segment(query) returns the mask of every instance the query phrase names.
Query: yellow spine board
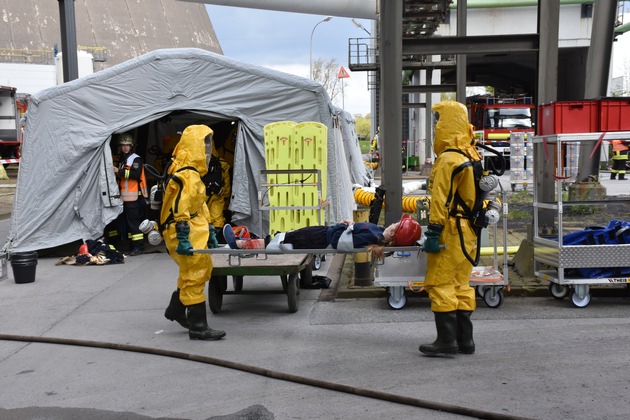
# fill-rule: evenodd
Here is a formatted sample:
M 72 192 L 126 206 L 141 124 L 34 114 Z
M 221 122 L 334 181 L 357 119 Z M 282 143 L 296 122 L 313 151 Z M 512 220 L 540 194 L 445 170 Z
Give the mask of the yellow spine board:
M 325 125 L 318 122 L 303 122 L 296 125 L 293 140 L 295 152 L 292 167 L 296 169 L 319 169 L 321 176 L 321 197 L 319 194 L 316 175 L 308 176 L 299 181 L 312 186 L 306 187 L 293 187 L 293 199 L 297 206 L 320 206 L 320 200 L 326 199 L 327 187 L 327 139 L 328 129 Z M 323 210 L 294 210 L 296 227 L 312 226 L 325 223 L 325 215 Z
M 266 125 L 264 129 L 266 169 L 271 170 L 295 169 L 291 167 L 293 149 L 292 146 L 292 140 L 296 123 L 291 121 L 281 121 Z M 269 212 L 270 224 L 270 233 L 281 232 L 285 232 L 290 229 L 293 224 L 291 211 L 287 210 L 273 210 Z M 270 206 L 288 206 L 292 205 L 291 192 L 291 187 L 276 187 L 270 187 L 267 193 Z M 278 183 L 288 183 L 287 175 L 277 174 L 267 176 L 267 182 L 271 184 Z
M 271 187 L 267 192 L 270 206 L 296 206 L 300 207 L 309 206 L 319 206 L 326 196 L 327 186 L 327 126 L 317 122 L 305 122 L 298 124 L 288 120 L 269 124 L 264 127 L 266 166 L 267 170 L 319 169 L 321 176 L 321 197 L 318 191 L 317 184 L 317 175 L 301 174 L 296 175 L 280 174 L 268 176 L 267 182 L 271 184 L 300 184 L 292 187 Z M 326 223 L 325 212 L 321 210 L 272 210 L 269 215 L 270 221 L 270 233 L 283 232 L 293 229 Z

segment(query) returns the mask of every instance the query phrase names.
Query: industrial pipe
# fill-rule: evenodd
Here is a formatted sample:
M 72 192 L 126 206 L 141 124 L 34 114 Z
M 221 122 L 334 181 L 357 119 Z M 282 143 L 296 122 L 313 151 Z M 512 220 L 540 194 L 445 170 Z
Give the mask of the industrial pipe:
M 417 202 L 420 200 L 424 201 L 428 203 L 429 199 L 427 196 L 402 196 L 402 211 L 406 213 L 413 213 L 417 212 Z M 366 191 L 360 188 L 357 188 L 354 193 L 354 198 L 356 203 L 366 206 L 370 206 L 375 197 L 375 193 Z M 383 207 L 385 207 L 385 203 L 383 203 Z
M 517 7 L 521 7 L 538 6 L 538 0 L 467 0 L 467 8 L 494 8 Z M 588 4 L 592 4 L 596 2 L 596 0 L 560 0 L 560 5 Z M 454 0 L 448 8 L 453 9 L 457 8 L 457 0 Z
M 316 1 L 308 0 L 267 0 L 263 1 L 257 0 L 179 0 L 200 3 L 227 6 L 269 10 L 320 15 L 329 15 L 342 17 L 367 19 L 376 20 L 379 15 L 379 0 L 320 0 Z

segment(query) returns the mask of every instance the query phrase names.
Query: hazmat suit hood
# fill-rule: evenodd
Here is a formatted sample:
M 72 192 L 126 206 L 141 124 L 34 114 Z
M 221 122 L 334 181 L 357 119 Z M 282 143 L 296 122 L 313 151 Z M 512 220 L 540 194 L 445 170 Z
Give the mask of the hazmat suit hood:
M 191 166 L 196 169 L 200 176 L 204 176 L 208 172 L 206 161 L 206 152 L 204 140 L 206 136 L 213 134 L 213 130 L 205 125 L 190 125 L 184 130 L 178 143 L 173 151 L 172 164 L 169 168 L 168 173 L 171 174 L 184 167 Z
M 474 128 L 468 121 L 468 112 L 466 106 L 456 101 L 441 101 L 432 106 L 432 111 L 437 114 L 438 119 L 435 127 L 434 148 L 435 155 L 440 156 L 446 149 L 456 149 L 462 151 L 470 158 L 477 161 L 482 159 L 475 147 L 474 132 Z

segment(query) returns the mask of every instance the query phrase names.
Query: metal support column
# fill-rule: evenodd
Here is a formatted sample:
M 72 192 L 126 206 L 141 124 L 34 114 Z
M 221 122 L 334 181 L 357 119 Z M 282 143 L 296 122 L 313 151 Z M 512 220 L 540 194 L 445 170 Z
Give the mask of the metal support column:
M 549 0 L 538 2 L 538 29 L 539 39 L 538 60 L 537 106 L 557 100 L 558 57 L 560 0 Z M 550 162 L 541 149 L 534 158 L 535 182 L 539 202 L 553 203 L 555 196 L 555 182 L 553 178 L 553 157 Z M 552 210 L 542 210 L 539 214 L 539 225 L 553 226 L 554 213 Z M 551 170 L 545 170 L 545 165 L 552 165 Z
M 385 226 L 400 220 L 402 209 L 402 163 L 401 159 L 402 143 L 402 28 L 403 0 L 380 0 L 381 49 L 380 60 L 381 77 L 380 84 L 380 113 L 382 145 L 382 179 L 381 186 L 386 189 Z
M 75 0 L 58 0 L 59 4 L 60 19 L 61 39 L 63 58 L 63 69 L 64 83 L 78 78 L 78 68 L 77 45 L 76 29 L 75 8 Z
M 594 6 L 590 46 L 588 51 L 586 67 L 585 99 L 594 99 L 599 97 L 606 96 L 609 76 L 615 25 L 617 16 L 616 1 L 600 1 L 596 2 Z M 595 144 L 587 142 L 580 145 L 578 164 L 578 171 L 576 182 L 590 182 L 594 179 L 598 179 L 599 169 L 600 144 L 594 152 Z
M 463 54 L 458 54 L 456 57 L 456 100 L 461 103 L 466 104 L 466 91 L 467 69 L 467 55 Z M 467 34 L 467 0 L 459 0 L 457 3 L 457 37 L 465 37 Z

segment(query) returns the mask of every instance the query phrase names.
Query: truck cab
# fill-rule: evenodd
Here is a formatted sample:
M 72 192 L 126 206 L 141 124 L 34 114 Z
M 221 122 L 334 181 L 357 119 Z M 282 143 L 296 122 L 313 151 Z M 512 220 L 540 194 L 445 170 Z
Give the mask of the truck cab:
M 469 109 L 469 119 L 475 130 L 477 141 L 504 155 L 506 166 L 509 167 L 510 147 L 510 134 L 516 132 L 533 133 L 534 129 L 535 106 L 531 97 L 526 96 L 506 97 L 495 97 L 484 95 L 480 95 L 467 98 L 467 105 Z M 496 155 L 483 150 L 484 160 L 497 159 Z

